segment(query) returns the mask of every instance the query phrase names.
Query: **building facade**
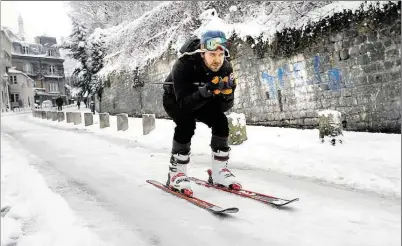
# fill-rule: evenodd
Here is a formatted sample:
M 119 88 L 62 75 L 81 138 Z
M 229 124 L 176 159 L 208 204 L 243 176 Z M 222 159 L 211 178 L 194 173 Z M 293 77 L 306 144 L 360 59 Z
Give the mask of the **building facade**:
M 66 104 L 65 78 L 64 73 L 64 68 L 63 64 L 64 60 L 60 55 L 57 45 L 56 38 L 52 37 L 40 36 L 35 38 L 35 43 L 29 43 L 22 41 L 13 41 L 12 46 L 12 65 L 18 70 L 22 71 L 35 81 L 34 96 L 35 103 L 40 104 L 45 100 L 51 100 L 55 106 L 55 101 L 60 95 Z
M 11 109 L 16 108 L 33 107 L 34 103 L 34 80 L 30 78 L 27 74 L 13 68 L 8 69 L 9 87 L 9 93 L 10 103 Z
M 12 67 L 22 72 L 34 80 L 34 87 L 33 91 L 34 95 L 34 103 L 41 105 L 42 102 L 46 100 L 51 100 L 55 106 L 55 100 L 60 96 L 66 104 L 65 76 L 63 64 L 64 60 L 61 56 L 57 44 L 56 38 L 48 36 L 38 36 L 34 38 L 34 42 L 26 42 L 23 36 L 23 31 L 20 30 L 16 36 L 10 29 L 6 28 L 5 30 L 12 42 L 11 47 Z M 22 20 L 19 20 L 21 30 Z
M 1 28 L 1 56 L 0 73 L 1 95 L 1 110 L 2 112 L 6 111 L 10 109 L 9 84 L 8 81 L 9 81 L 8 76 L 8 70 L 11 66 L 12 65 L 11 58 L 12 41 L 3 28 Z

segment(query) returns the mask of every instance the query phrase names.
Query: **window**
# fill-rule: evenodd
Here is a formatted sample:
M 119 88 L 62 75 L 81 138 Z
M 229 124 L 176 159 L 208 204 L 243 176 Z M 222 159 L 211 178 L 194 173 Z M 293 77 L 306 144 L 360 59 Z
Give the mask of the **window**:
M 54 51 L 52 50 L 48 50 L 48 56 L 53 56 L 54 55 Z
M 23 46 L 22 49 L 23 52 L 21 53 L 25 54 L 29 54 L 29 47 L 27 46 Z
M 9 76 L 9 80 L 10 84 L 17 84 L 17 76 Z
M 13 102 L 18 102 L 19 98 L 19 94 L 10 94 L 10 101 Z
M 27 73 L 32 74 L 32 64 L 31 63 L 27 63 L 25 64 L 24 65 L 24 72 Z
M 58 92 L 58 84 L 54 83 L 49 83 L 49 91 L 52 92 Z
M 49 65 L 49 74 L 53 75 L 55 72 L 55 66 L 53 65 Z

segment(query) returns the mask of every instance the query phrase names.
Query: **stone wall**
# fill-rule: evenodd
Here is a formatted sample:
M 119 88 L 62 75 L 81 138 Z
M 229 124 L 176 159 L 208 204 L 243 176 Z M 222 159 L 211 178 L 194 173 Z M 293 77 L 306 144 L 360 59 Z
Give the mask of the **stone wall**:
M 342 114 L 344 127 L 348 130 L 364 131 L 401 132 L 400 92 L 401 86 L 401 39 L 400 2 L 398 9 L 372 18 L 356 18 L 357 22 L 347 23 L 347 27 L 340 28 L 336 21 L 343 21 L 340 17 L 332 24 L 335 28 L 331 28 L 308 39 L 297 37 L 300 30 L 286 31 L 296 37 L 298 47 L 290 47 L 291 41 L 284 39 L 279 39 L 270 46 L 255 45 L 253 40 L 245 42 L 237 40 L 232 44 L 231 59 L 239 84 L 236 93 L 235 105 L 232 111 L 245 114 L 249 124 L 306 128 L 313 128 L 318 126 L 318 111 L 329 109 L 339 110 Z M 140 80 L 145 81 L 145 87 L 132 89 L 133 78 L 115 75 L 109 88 L 105 89 L 101 110 L 111 113 L 127 113 L 131 115 L 139 115 L 143 113 L 153 113 L 158 117 L 167 117 L 162 106 L 162 86 L 146 84 L 150 82 L 163 82 L 176 58 L 176 54 L 166 54 L 159 59 L 151 62 L 140 74 Z M 344 21 L 351 18 L 344 15 Z M 281 33 L 282 37 L 286 37 L 287 33 Z
M 96 110 L 99 112 L 108 112 L 111 114 L 126 113 L 130 116 L 140 116 L 143 114 L 155 114 L 156 117 L 161 118 L 166 118 L 168 117 L 163 108 L 162 99 L 163 89 L 161 84 L 149 84 L 155 82 L 159 83 L 163 82 L 169 73 L 172 66 L 176 59 L 176 55 L 167 51 L 159 60 L 150 61 L 148 66 L 140 72 L 139 76 L 141 81 L 145 82 L 145 86 L 136 88 L 133 86 L 134 74 L 127 74 L 123 73 L 118 75 L 112 76 L 110 81 L 110 85 L 105 88 L 102 98 L 102 103 L 96 102 Z

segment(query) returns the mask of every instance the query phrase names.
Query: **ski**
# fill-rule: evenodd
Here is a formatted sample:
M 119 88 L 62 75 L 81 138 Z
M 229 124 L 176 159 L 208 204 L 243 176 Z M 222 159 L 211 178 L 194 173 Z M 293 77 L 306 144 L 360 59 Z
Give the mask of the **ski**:
M 223 208 L 213 204 L 206 201 L 193 196 L 189 197 L 181 193 L 174 191 L 163 184 L 157 181 L 153 180 L 147 180 L 147 182 L 164 191 L 181 198 L 186 200 L 191 203 L 206 210 L 215 214 L 221 214 L 236 213 L 240 210 L 239 209 L 235 207 Z
M 238 195 L 244 197 L 256 200 L 260 202 L 278 207 L 280 207 L 284 206 L 288 204 L 299 200 L 299 198 L 297 198 L 289 200 L 263 194 L 255 192 L 242 189 L 240 190 L 235 190 L 224 187 L 211 184 L 209 182 L 193 177 L 189 177 L 189 179 L 199 185 L 209 188 L 214 188 L 223 191 Z

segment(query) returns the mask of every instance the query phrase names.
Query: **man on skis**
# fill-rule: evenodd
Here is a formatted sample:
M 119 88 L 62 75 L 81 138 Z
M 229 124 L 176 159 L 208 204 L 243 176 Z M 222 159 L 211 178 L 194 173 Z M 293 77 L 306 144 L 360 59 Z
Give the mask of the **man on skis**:
M 173 82 L 173 85 L 164 85 L 163 105 L 168 115 L 172 118 L 176 125 L 174 134 L 168 175 L 167 186 L 188 196 L 192 196 L 193 192 L 187 174 L 187 166 L 190 161 L 190 152 L 191 140 L 196 127 L 196 121 L 202 122 L 212 129 L 212 135 L 210 145 L 212 153 L 212 174 L 209 181 L 229 188 L 238 190 L 242 187 L 228 168 L 229 153 L 228 138 L 229 134 L 228 121 L 224 112 L 228 111 L 233 105 L 236 82 L 230 62 L 225 58 L 229 56 L 228 47 L 228 42 L 225 35 L 222 31 L 207 31 L 202 34 L 200 39 L 194 39 L 187 41 L 180 50 L 183 55 L 176 61 L 165 82 Z

